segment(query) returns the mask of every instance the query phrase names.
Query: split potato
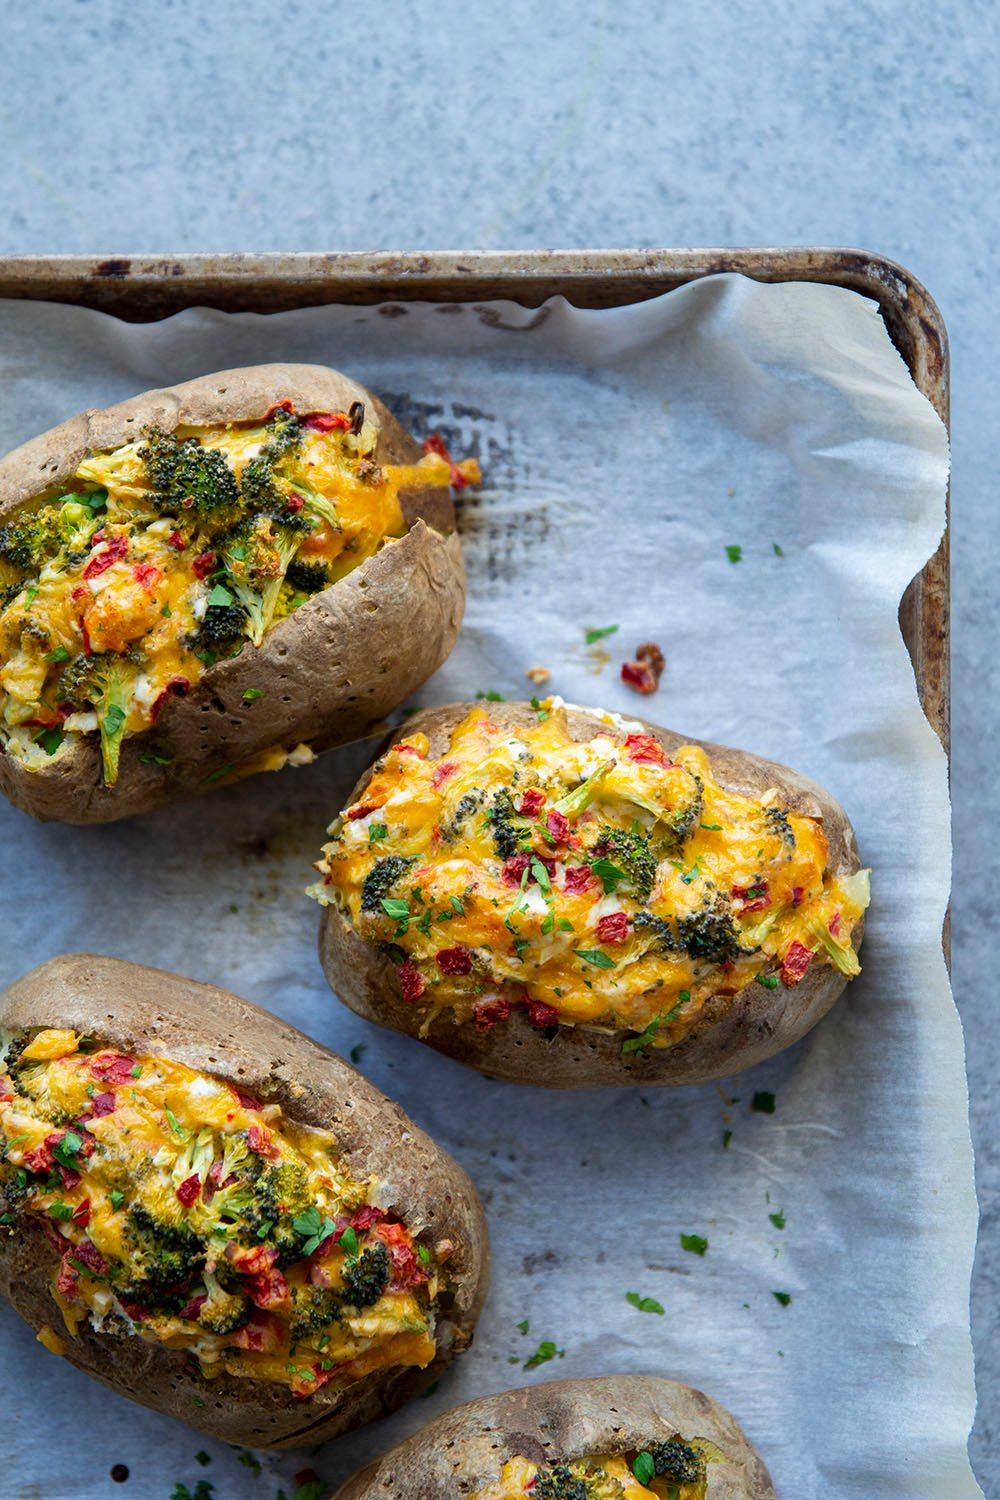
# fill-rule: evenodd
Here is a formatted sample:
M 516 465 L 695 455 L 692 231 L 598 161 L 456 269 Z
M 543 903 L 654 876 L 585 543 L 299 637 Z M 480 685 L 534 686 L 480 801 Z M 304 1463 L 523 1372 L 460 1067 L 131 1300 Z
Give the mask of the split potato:
M 0 1201 L 0 1291 L 49 1349 L 126 1396 L 229 1442 L 258 1448 L 318 1443 L 386 1413 L 430 1384 L 470 1340 L 489 1276 L 488 1240 L 479 1200 L 466 1174 L 396 1107 L 348 1065 L 274 1016 L 225 991 L 119 960 L 80 955 L 51 959 L 0 995 Z
M 690 1084 L 736 1073 L 795 1043 L 828 1011 L 854 974 L 870 890 L 847 815 L 826 791 L 797 773 L 745 752 L 685 738 L 648 723 L 549 699 L 542 703 L 459 704 L 430 709 L 410 718 L 352 792 L 318 866 L 323 879 L 310 891 L 324 906 L 319 951 L 334 992 L 359 1015 L 414 1037 L 496 1078 L 555 1087 Z
M 336 1493 L 335 1500 L 423 1500 L 460 1494 L 468 1500 L 519 1500 L 527 1492 L 549 1500 L 572 1500 L 580 1495 L 619 1496 L 621 1500 L 774 1500 L 775 1492 L 764 1463 L 734 1418 L 708 1395 L 658 1376 L 623 1376 L 548 1382 L 476 1400 L 443 1415 L 354 1476 Z
M 464 606 L 465 580 L 449 489 L 477 479 L 475 461 L 455 464 L 436 435 L 419 446 L 372 393 L 342 374 L 320 366 L 272 364 L 211 374 L 75 417 L 0 459 L 0 792 L 38 818 L 78 823 L 115 820 L 259 771 L 306 762 L 321 750 L 361 737 L 440 666 L 456 639 Z

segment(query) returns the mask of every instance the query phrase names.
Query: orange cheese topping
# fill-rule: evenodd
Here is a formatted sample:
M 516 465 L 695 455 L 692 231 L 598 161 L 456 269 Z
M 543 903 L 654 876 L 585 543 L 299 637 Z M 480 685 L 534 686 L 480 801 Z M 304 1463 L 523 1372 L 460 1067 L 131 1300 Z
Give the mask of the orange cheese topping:
M 642 1046 L 667 1046 L 681 1037 L 711 995 L 737 993 L 756 978 L 768 988 L 799 982 L 810 964 L 835 963 L 850 975 L 859 971 L 850 936 L 868 900 L 867 873 L 841 881 L 827 874 L 828 845 L 820 821 L 784 809 L 775 791 L 756 801 L 720 787 L 704 750 L 686 745 L 669 758 L 656 741 L 613 715 L 589 743 L 573 741 L 560 702 L 549 699 L 528 728 L 501 729 L 479 708 L 454 729 L 447 752 L 432 760 L 425 736 L 414 734 L 388 751 L 355 805 L 344 809 L 318 867 L 324 879 L 310 892 L 324 903 L 336 902 L 364 938 L 396 945 L 403 998 L 424 1008 L 428 1026 L 439 1013 L 486 1028 L 524 1007 L 535 1025 L 582 1024 L 647 1033 Z
M 0 1225 L 15 1234 L 23 1214 L 41 1220 L 54 1249 L 52 1294 L 71 1338 L 85 1322 L 108 1335 L 133 1335 L 192 1353 L 206 1377 L 226 1373 L 285 1385 L 304 1398 L 330 1382 L 343 1386 L 368 1370 L 427 1365 L 435 1355 L 434 1310 L 446 1244 L 430 1252 L 405 1225 L 373 1204 L 375 1184 L 353 1180 L 341 1159 L 333 1134 L 289 1121 L 278 1104 L 263 1104 L 179 1062 L 149 1055 L 126 1056 L 89 1045 L 70 1031 L 54 1029 L 15 1039 L 0 1077 Z M 48 1328 L 44 1343 L 55 1350 L 61 1340 Z

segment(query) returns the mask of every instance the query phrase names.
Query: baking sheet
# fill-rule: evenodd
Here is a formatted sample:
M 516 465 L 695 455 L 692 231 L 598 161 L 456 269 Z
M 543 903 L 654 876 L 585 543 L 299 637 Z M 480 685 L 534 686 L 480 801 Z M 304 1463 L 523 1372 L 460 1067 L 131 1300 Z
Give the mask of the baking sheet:
M 463 1162 L 481 1189 L 494 1237 L 495 1280 L 474 1348 L 427 1399 L 314 1455 L 263 1456 L 259 1477 L 231 1450 L 108 1393 L 42 1351 L 12 1312 L 0 1310 L 8 1422 L 16 1436 L 2 1492 L 78 1500 L 112 1493 L 111 1465 L 126 1463 L 131 1500 L 166 1500 L 176 1482 L 211 1481 L 215 1500 L 269 1499 L 308 1463 L 331 1482 L 458 1400 L 548 1377 L 653 1370 L 705 1387 L 735 1412 L 769 1461 L 780 1495 L 955 1500 L 979 1494 L 964 1452 L 974 1406 L 967 1295 L 976 1219 L 961 1032 L 941 956 L 940 935 L 950 884 L 945 755 L 922 716 L 895 616 L 903 588 L 935 548 L 944 524 L 946 433 L 890 343 L 874 305 L 844 289 L 716 277 L 624 310 L 580 311 L 558 299 L 533 312 L 508 304 L 314 309 L 267 317 L 193 309 L 157 325 L 131 326 L 86 309 L 0 302 L 3 450 L 81 409 L 214 369 L 266 360 L 314 360 L 342 367 L 379 391 L 418 435 L 437 428 L 457 451 L 479 453 L 486 484 L 460 502 L 471 598 L 457 651 L 418 698 L 428 704 L 490 691 L 530 697 L 527 667 L 547 666 L 552 690 L 784 760 L 821 780 L 847 805 L 874 877 L 862 975 L 828 1019 L 796 1049 L 727 1084 L 682 1091 L 549 1093 L 485 1080 L 440 1056 L 356 1019 L 330 997 L 314 954 L 318 912 L 301 894 L 324 831 L 369 753 L 365 746 L 108 829 L 41 827 L 4 804 L 0 817 L 6 855 L 4 982 L 55 952 L 89 948 L 175 969 L 246 993 L 343 1053 L 361 1047 L 360 1066 Z M 618 662 L 652 637 L 669 663 L 657 697 L 641 701 L 618 681 Z M 533 1370 L 523 1365 L 543 1340 L 561 1352 Z M 663 1316 L 633 1309 L 626 1291 L 659 1300 Z M 588 649 L 584 630 L 616 623 L 619 632 Z M 704 1257 L 681 1250 L 681 1232 L 708 1238 Z M 775 1095 L 773 1114 L 752 1108 L 760 1092 Z

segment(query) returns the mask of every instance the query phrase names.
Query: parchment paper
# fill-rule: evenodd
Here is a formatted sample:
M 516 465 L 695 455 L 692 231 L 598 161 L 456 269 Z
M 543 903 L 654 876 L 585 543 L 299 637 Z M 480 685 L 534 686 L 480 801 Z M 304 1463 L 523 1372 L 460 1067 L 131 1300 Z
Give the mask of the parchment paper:
M 90 948 L 224 984 L 275 1010 L 340 1052 L 362 1047 L 360 1066 L 467 1166 L 487 1203 L 495 1250 L 495 1284 L 474 1347 L 428 1399 L 315 1455 L 267 1456 L 258 1478 L 228 1449 L 106 1392 L 41 1349 L 12 1311 L 0 1310 L 6 1418 L 5 1495 L 167 1500 L 176 1481 L 210 1480 L 216 1500 L 270 1500 L 308 1461 L 331 1482 L 458 1400 L 553 1376 L 656 1370 L 703 1387 L 734 1410 L 766 1457 L 783 1498 L 958 1500 L 978 1494 L 964 1451 L 974 1405 L 967 1297 L 976 1218 L 962 1041 L 939 946 L 950 880 L 946 759 L 920 711 L 896 616 L 903 588 L 935 548 L 943 523 L 948 451 L 943 426 L 911 382 L 872 304 L 844 290 L 808 285 L 763 286 L 725 275 L 626 310 L 578 312 L 559 299 L 532 313 L 511 305 L 312 310 L 269 317 L 193 311 L 152 326 L 129 326 L 84 309 L 2 303 L 0 441 L 4 450 L 85 407 L 219 368 L 274 359 L 330 362 L 373 386 L 420 436 L 439 428 L 458 453 L 479 453 L 486 485 L 460 503 L 470 583 L 467 622 L 454 656 L 418 697 L 426 704 L 490 691 L 530 697 L 526 668 L 544 664 L 565 699 L 628 711 L 788 762 L 826 783 L 851 812 L 874 883 L 861 980 L 805 1043 L 724 1088 L 554 1094 L 487 1081 L 413 1042 L 359 1022 L 328 993 L 315 954 L 318 909 L 302 896 L 324 833 L 370 749 L 365 746 L 108 829 L 42 827 L 4 805 L 4 982 L 55 952 Z M 641 700 L 618 681 L 619 661 L 647 638 L 660 642 L 669 663 L 657 697 Z M 522 1366 L 543 1339 L 557 1344 L 559 1357 L 527 1372 Z M 657 1298 L 665 1315 L 635 1311 L 625 1292 Z M 708 1237 L 704 1257 L 681 1250 L 682 1231 Z M 620 626 L 591 654 L 586 627 Z M 773 1115 L 752 1108 L 755 1091 L 775 1094 Z M 132 1470 L 121 1491 L 107 1476 L 116 1462 Z

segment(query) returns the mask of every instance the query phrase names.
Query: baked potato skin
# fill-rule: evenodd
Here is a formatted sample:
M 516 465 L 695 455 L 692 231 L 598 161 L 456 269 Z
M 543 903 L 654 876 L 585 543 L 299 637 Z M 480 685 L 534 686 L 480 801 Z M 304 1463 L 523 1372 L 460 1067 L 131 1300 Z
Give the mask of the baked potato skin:
M 465 574 L 449 492 L 429 487 L 401 493 L 401 507 L 411 530 L 271 628 L 260 646 L 209 668 L 185 698 L 173 697 L 165 705 L 154 730 L 157 749 L 174 758 L 170 765 L 142 763 L 150 736 L 132 736 L 123 743 L 118 784 L 105 787 L 97 736 L 86 736 L 42 770 L 28 771 L 7 754 L 0 754 L 0 792 L 36 818 L 88 825 L 142 813 L 164 802 L 212 788 L 206 778 L 223 766 L 234 766 L 275 745 L 305 743 L 318 751 L 357 739 L 421 685 L 448 655 L 456 639 L 464 608 Z M 269 364 L 211 374 L 168 388 L 146 392 L 111 408 L 85 412 L 27 443 L 0 460 L 0 517 L 49 486 L 68 483 L 87 451 L 112 449 L 134 439 L 150 423 L 162 428 L 261 419 L 275 402 L 289 398 L 298 412 L 344 410 L 360 400 L 380 427 L 374 458 L 385 463 L 416 463 L 424 452 L 372 393 L 338 372 L 318 365 Z M 265 699 L 244 704 L 243 693 L 249 688 L 264 689 Z
M 159 1053 L 227 1080 L 264 1101 L 277 1101 L 295 1121 L 335 1130 L 347 1166 L 360 1179 L 371 1175 L 381 1184 L 386 1207 L 453 1240 L 456 1252 L 449 1263 L 454 1302 L 438 1314 L 438 1357 L 425 1370 L 374 1371 L 338 1394 L 329 1385 L 302 1401 L 285 1388 L 226 1374 L 206 1380 L 188 1355 L 154 1345 L 137 1336 L 113 1342 L 83 1325 L 75 1339 L 66 1335 L 48 1287 L 53 1254 L 40 1227 L 28 1219 L 16 1234 L 0 1236 L 0 1293 L 35 1330 L 47 1323 L 62 1336 L 67 1360 L 118 1392 L 227 1442 L 264 1449 L 320 1443 L 389 1412 L 436 1380 L 454 1356 L 468 1345 L 486 1293 L 489 1270 L 488 1236 L 479 1200 L 467 1174 L 395 1105 L 345 1062 L 271 1014 L 221 989 L 106 956 L 72 955 L 52 959 L 13 984 L 0 998 L 0 1027 L 60 1027 L 96 1036 L 120 1050 Z
M 442 1416 L 346 1481 L 332 1500 L 440 1500 L 457 1495 L 469 1495 L 494 1478 L 507 1459 L 520 1455 L 533 1462 L 555 1462 L 642 1449 L 651 1439 L 667 1440 L 677 1432 L 687 1438 L 708 1438 L 722 1450 L 727 1460 L 709 1463 L 706 1500 L 774 1500 L 775 1493 L 766 1467 L 733 1417 L 710 1397 L 693 1388 L 656 1376 L 635 1375 L 549 1382 L 476 1400 Z
M 768 989 L 754 981 L 735 997 L 716 996 L 706 1004 L 682 1041 L 668 1048 L 622 1055 L 623 1032 L 603 1032 L 563 1024 L 553 1038 L 531 1026 L 526 1014 L 517 1011 L 503 1024 L 481 1033 L 471 1024 L 453 1024 L 446 1016 L 437 1020 L 424 1040 L 439 1051 L 498 1079 L 557 1088 L 634 1085 L 643 1088 L 701 1083 L 747 1069 L 797 1042 L 828 1012 L 845 987 L 846 978 L 830 965 L 812 965 L 797 987 Z M 838 877 L 853 874 L 860 866 L 854 832 L 842 807 L 818 784 L 782 765 L 736 749 L 685 737 L 644 721 L 637 721 L 671 753 L 684 744 L 700 745 L 710 756 L 714 778 L 726 789 L 756 798 L 774 786 L 791 811 L 822 818 L 829 844 L 829 870 Z M 319 946 L 323 969 L 334 992 L 360 1016 L 416 1037 L 422 1016 L 402 999 L 394 962 L 360 937 L 337 907 L 329 906 L 321 918 Z M 421 731 L 429 737 L 431 758 L 444 754 L 453 728 L 478 704 L 465 703 L 429 709 L 412 716 L 387 744 Z M 490 703 L 490 718 L 502 728 L 533 725 L 536 716 L 529 704 Z M 568 727 L 574 740 L 587 740 L 607 724 L 585 708 L 567 708 Z M 347 800 L 356 801 L 371 777 L 367 771 Z M 853 948 L 859 948 L 864 926 L 863 917 L 853 933 Z

